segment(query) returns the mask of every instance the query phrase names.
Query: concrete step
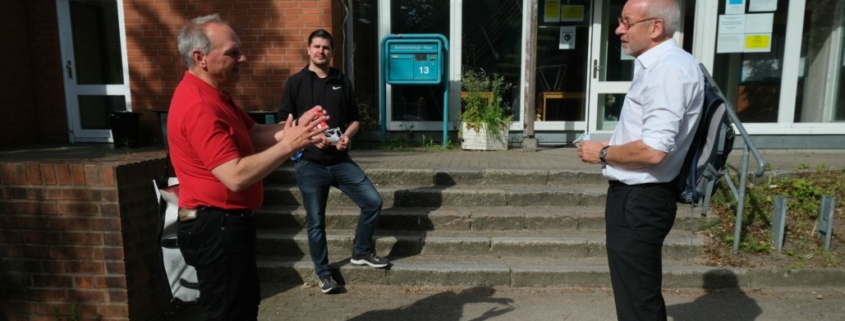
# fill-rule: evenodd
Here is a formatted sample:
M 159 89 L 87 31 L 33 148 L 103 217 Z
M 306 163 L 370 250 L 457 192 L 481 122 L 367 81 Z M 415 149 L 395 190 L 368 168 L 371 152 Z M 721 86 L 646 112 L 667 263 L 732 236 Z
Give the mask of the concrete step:
M 567 207 L 551 206 L 445 206 L 441 207 L 384 207 L 376 228 L 384 230 L 407 231 L 430 231 L 459 230 L 544 231 L 548 230 L 567 232 L 571 230 L 596 230 L 603 233 L 605 226 L 603 206 L 571 206 Z M 291 206 L 265 206 L 255 215 L 256 225 L 262 229 L 305 229 L 306 213 L 302 206 Z M 360 210 L 354 206 L 329 206 L 325 220 L 327 229 L 347 229 L 356 226 Z M 689 230 L 692 221 L 694 230 L 717 219 L 712 215 L 708 218 L 701 218 L 696 211 L 691 221 L 689 205 L 679 204 L 675 225 L 675 229 Z
M 531 184 L 548 185 L 590 185 L 594 184 L 606 188 L 607 182 L 598 171 L 558 170 L 536 169 L 416 169 L 364 168 L 365 172 L 374 185 L 394 185 L 423 186 L 442 185 L 446 186 L 461 185 L 527 185 Z M 266 186 L 278 184 L 289 185 L 296 185 L 296 177 L 294 167 L 284 166 L 271 173 L 265 181 Z
M 611 287 L 606 258 L 594 257 L 587 258 L 531 259 L 520 257 L 480 257 L 468 256 L 412 257 L 395 259 L 388 269 L 376 269 L 351 265 L 347 257 L 340 260 L 332 259 L 335 279 L 344 284 L 390 285 L 403 286 L 498 286 L 521 287 Z M 733 268 L 729 269 L 703 265 L 693 260 L 663 260 L 663 288 L 702 288 L 706 282 L 708 288 L 812 287 L 817 286 L 845 286 L 845 272 L 841 269 L 806 269 L 787 271 L 760 268 L 756 269 Z M 261 283 L 316 284 L 313 264 L 307 257 L 261 256 L 257 259 Z
M 573 258 L 606 257 L 605 236 L 601 231 L 581 231 L 575 230 L 563 231 L 447 231 L 401 232 L 379 230 L 374 237 L 378 254 L 392 258 L 443 256 L 535 257 L 546 258 Z M 308 255 L 308 242 L 306 230 L 261 230 L 258 234 L 258 242 L 256 250 L 259 255 Z M 700 256 L 703 252 L 703 243 L 699 237 L 688 232 L 676 228 L 667 237 L 664 244 L 663 257 L 669 259 L 685 259 Z M 330 253 L 350 254 L 354 239 L 354 230 L 327 230 L 327 242 Z
M 446 186 L 442 185 L 428 186 L 396 185 L 378 185 L 377 189 L 384 202 L 384 207 L 429 207 L 452 206 L 601 206 L 605 204 L 606 186 L 591 185 L 579 186 L 564 186 L 525 185 L 511 184 L 486 186 L 472 185 L 460 185 Z M 264 204 L 269 206 L 282 205 L 302 205 L 302 199 L 298 186 L 276 184 L 265 188 L 265 199 Z M 329 193 L 328 202 L 329 206 L 351 206 L 355 204 L 338 189 L 332 188 Z

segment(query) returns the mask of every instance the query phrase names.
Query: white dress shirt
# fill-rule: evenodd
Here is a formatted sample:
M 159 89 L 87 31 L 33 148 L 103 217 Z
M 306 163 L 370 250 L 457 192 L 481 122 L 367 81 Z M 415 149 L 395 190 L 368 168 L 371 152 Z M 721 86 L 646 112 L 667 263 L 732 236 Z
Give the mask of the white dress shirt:
M 610 140 L 610 146 L 622 145 L 633 141 L 642 140 L 647 146 L 667 153 L 667 156 L 660 164 L 637 170 L 633 170 L 607 165 L 603 170 L 604 176 L 610 180 L 617 180 L 630 185 L 647 183 L 670 182 L 676 177 L 691 143 L 703 103 L 704 80 L 697 61 L 688 53 L 678 46 L 674 39 L 669 39 L 640 55 L 635 61 L 634 79 L 624 101 L 619 121 Z

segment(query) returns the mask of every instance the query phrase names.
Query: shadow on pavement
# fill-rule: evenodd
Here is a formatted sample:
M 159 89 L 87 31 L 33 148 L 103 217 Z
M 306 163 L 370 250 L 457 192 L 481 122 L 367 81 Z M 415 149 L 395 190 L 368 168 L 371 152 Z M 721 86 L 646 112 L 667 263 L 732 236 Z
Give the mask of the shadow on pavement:
M 762 314 L 762 310 L 755 300 L 744 293 L 738 286 L 737 276 L 731 270 L 717 269 L 706 272 L 703 278 L 703 287 L 707 293 L 692 302 L 674 305 L 667 307 L 667 315 L 675 321 L 702 321 L 717 320 L 750 321 L 755 320 Z
M 485 320 L 514 311 L 513 300 L 508 298 L 491 298 L 495 291 L 492 287 L 480 286 L 457 292 L 451 291 L 438 293 L 415 302 L 409 305 L 395 309 L 369 311 L 349 319 L 356 321 L 388 321 L 401 320 L 405 321 L 424 320 L 459 320 L 480 321 Z M 473 303 L 492 303 L 498 305 L 477 316 L 465 315 L 463 306 Z

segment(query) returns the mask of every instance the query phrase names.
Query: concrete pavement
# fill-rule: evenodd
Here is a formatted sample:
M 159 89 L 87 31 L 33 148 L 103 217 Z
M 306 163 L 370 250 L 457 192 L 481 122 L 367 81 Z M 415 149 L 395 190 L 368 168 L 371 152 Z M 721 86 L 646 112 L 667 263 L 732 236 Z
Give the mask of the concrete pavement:
M 506 287 L 407 287 L 348 285 L 344 294 L 324 295 L 315 287 L 274 284 L 264 284 L 262 290 L 264 297 L 260 307 L 258 321 L 273 321 L 353 320 L 360 321 L 528 321 L 532 320 L 597 321 L 616 320 L 612 291 L 608 288 L 541 288 L 537 289 Z M 845 315 L 845 289 L 823 288 L 734 289 L 715 290 L 689 289 L 664 290 L 669 321 L 784 321 L 807 320 L 825 321 L 842 320 Z M 203 320 L 197 308 L 193 307 L 183 311 L 170 320 Z

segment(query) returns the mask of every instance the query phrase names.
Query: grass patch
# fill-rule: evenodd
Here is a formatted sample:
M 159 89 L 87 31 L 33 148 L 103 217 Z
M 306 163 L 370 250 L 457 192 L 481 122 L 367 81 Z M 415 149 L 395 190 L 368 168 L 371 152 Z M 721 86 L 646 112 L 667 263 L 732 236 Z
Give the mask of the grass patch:
M 398 140 L 387 141 L 383 144 L 377 141 L 366 141 L 354 142 L 354 149 L 361 150 L 405 151 L 439 151 L 460 150 L 460 145 L 450 140 L 448 141 L 446 146 L 443 146 L 440 141 L 435 141 L 429 136 L 422 134 L 418 139 L 414 139 L 409 135 Z
M 845 202 L 845 171 L 825 169 L 823 165 L 811 170 L 805 164 L 797 174 L 778 178 L 770 177 L 764 182 L 756 184 L 750 183 L 746 189 L 745 204 L 739 249 L 739 253 L 735 256 L 732 252 L 735 229 L 737 204 L 724 180 L 712 197 L 711 211 L 721 218 L 719 222 L 704 229 L 704 233 L 709 239 L 705 247 L 709 263 L 718 266 L 771 267 L 788 269 L 842 267 L 845 250 L 845 213 L 843 206 Z M 817 237 L 818 222 L 821 199 L 823 195 L 836 197 L 830 251 L 824 251 L 824 242 Z M 786 226 L 782 253 L 778 253 L 771 239 L 773 200 L 778 194 L 787 198 Z M 739 178 L 732 177 L 737 187 Z

